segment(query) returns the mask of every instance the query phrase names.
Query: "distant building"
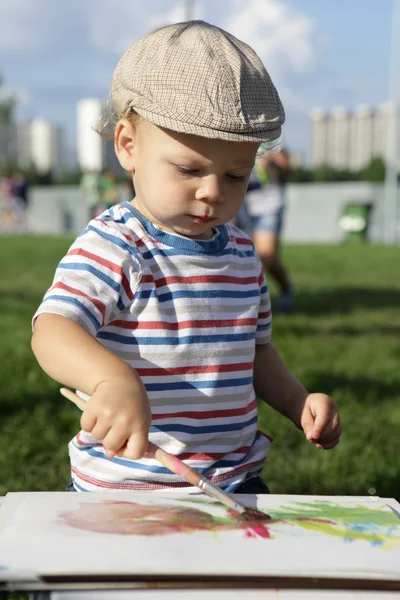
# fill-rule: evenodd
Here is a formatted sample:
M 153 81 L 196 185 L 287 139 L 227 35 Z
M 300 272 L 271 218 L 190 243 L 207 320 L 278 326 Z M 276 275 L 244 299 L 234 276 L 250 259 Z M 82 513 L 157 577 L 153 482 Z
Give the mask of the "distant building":
M 388 133 L 390 123 L 393 117 L 394 108 L 393 103 L 387 102 L 380 105 L 376 111 L 373 122 L 373 146 L 372 153 L 374 157 L 383 157 L 387 155 Z M 398 121 L 397 125 L 399 134 L 400 134 L 399 121 L 399 114 L 398 117 Z
M 373 123 L 375 116 L 371 108 L 366 105 L 358 105 L 355 109 L 351 117 L 350 124 L 350 148 L 348 164 L 348 170 L 357 171 L 369 165 L 373 155 Z
M 45 174 L 49 173 L 53 175 L 57 176 L 61 173 L 63 168 L 62 143 L 62 139 L 61 130 L 59 126 L 47 120 L 36 118 L 31 123 L 31 157 L 32 165 L 38 174 Z
M 326 130 L 327 134 L 326 145 L 326 154 L 327 162 L 324 163 L 337 169 L 346 169 L 349 161 L 349 126 L 350 114 L 345 108 L 340 106 L 334 108 L 330 114 L 327 124 Z
M 113 140 L 105 140 L 96 132 L 105 107 L 103 101 L 98 98 L 86 98 L 79 101 L 77 105 L 77 151 L 78 165 L 82 171 L 94 170 L 100 172 L 105 169 L 108 169 L 120 174 L 122 170 L 115 154 Z
M 316 167 L 325 164 L 327 159 L 327 130 L 328 116 L 326 112 L 321 109 L 317 108 L 311 112 L 311 125 L 312 129 L 311 136 L 311 159 L 312 165 Z
M 65 155 L 63 131 L 60 126 L 48 120 L 40 118 L 36 118 L 30 121 L 17 122 L 13 126 L 13 163 L 21 170 L 35 169 L 40 175 L 50 174 L 56 177 L 61 173 L 65 165 Z
M 104 167 L 104 146 L 103 141 L 99 134 L 95 130 L 102 115 L 104 106 L 102 100 L 95 98 L 86 98 L 78 102 L 77 107 L 77 151 L 78 165 L 82 171 L 92 170 L 95 171 L 101 171 Z
M 388 130 L 394 108 L 392 104 L 386 103 L 374 109 L 366 105 L 360 105 L 350 112 L 345 107 L 336 107 L 328 112 L 321 109 L 314 109 L 310 114 L 311 126 L 311 167 L 324 165 L 339 169 L 345 169 L 357 171 L 367 166 L 374 157 L 380 157 L 385 161 L 387 156 Z M 400 141 L 400 123 L 398 123 L 399 143 Z

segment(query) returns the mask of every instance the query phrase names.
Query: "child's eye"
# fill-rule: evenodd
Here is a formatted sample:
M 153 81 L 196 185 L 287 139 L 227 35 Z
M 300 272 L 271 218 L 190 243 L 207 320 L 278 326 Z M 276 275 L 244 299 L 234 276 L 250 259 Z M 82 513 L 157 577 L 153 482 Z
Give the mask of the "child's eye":
M 247 178 L 244 176 L 239 176 L 227 173 L 226 176 L 230 181 L 235 182 L 242 182 Z
M 176 170 L 180 173 L 187 176 L 195 176 L 198 174 L 199 170 L 197 169 L 192 169 L 184 167 L 178 166 L 179 165 L 175 166 Z

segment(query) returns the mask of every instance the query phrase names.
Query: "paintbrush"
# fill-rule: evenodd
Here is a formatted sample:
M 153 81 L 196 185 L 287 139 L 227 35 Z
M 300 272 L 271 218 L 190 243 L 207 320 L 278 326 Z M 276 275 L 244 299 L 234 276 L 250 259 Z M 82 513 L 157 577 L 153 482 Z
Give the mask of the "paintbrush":
M 207 495 L 215 499 L 225 506 L 231 509 L 239 514 L 241 518 L 247 521 L 264 520 L 272 518 L 263 512 L 253 508 L 247 507 L 239 502 L 191 468 L 178 458 L 168 453 L 149 441 L 148 449 L 161 464 L 175 474 L 181 477 L 187 482 L 203 491 Z M 86 401 L 67 388 L 61 388 L 60 393 L 69 400 L 76 404 L 80 408 L 84 410 L 86 406 Z

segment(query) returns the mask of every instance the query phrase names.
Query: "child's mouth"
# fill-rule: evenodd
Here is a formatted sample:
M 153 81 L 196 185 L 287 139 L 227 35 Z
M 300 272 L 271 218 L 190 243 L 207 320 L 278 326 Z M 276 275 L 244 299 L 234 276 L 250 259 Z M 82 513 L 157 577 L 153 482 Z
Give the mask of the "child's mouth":
M 192 219 L 197 223 L 209 223 L 211 222 L 216 219 L 207 215 L 201 216 L 191 215 Z

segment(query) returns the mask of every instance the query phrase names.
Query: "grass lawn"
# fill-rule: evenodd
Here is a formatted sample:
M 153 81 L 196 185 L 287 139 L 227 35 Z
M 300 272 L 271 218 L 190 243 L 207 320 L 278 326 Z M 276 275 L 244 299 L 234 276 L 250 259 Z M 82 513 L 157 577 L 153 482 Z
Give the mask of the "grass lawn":
M 299 310 L 292 316 L 274 315 L 273 340 L 292 372 L 312 391 L 323 391 L 332 395 L 340 405 L 344 432 L 339 447 L 332 451 L 317 451 L 291 423 L 263 404 L 260 413 L 260 426 L 275 439 L 263 474 L 273 493 L 364 495 L 372 494 L 400 498 L 400 291 L 399 248 L 342 246 L 290 246 L 285 248 L 284 257 L 296 283 Z M 58 385 L 40 370 L 30 349 L 30 320 L 52 278 L 56 264 L 71 242 L 68 238 L 31 237 L 27 238 L 0 238 L 0 496 L 8 491 L 63 490 L 69 479 L 67 444 L 79 427 L 79 411 L 58 394 Z M 275 289 L 271 283 L 273 301 Z

